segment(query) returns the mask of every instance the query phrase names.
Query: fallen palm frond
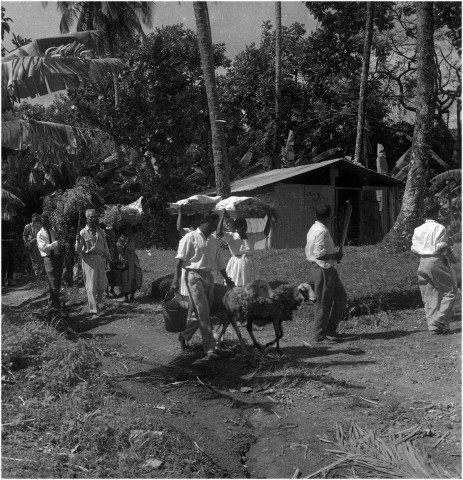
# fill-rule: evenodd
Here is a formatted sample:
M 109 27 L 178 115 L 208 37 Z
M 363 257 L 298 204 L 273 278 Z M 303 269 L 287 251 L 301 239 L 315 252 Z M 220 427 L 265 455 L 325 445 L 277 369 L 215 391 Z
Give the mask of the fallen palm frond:
M 336 442 L 331 442 L 338 449 L 327 449 L 328 452 L 334 453 L 341 458 L 304 478 L 315 478 L 321 476 L 325 477 L 329 471 L 339 467 L 354 467 L 360 469 L 364 472 L 359 478 L 366 478 L 370 476 L 386 478 L 456 478 L 458 477 L 435 463 L 425 451 L 421 451 L 413 446 L 410 440 L 421 429 L 418 425 L 405 432 L 390 433 L 387 438 L 381 438 L 372 431 L 364 431 L 357 424 L 352 424 L 346 433 L 340 425 L 336 423 Z

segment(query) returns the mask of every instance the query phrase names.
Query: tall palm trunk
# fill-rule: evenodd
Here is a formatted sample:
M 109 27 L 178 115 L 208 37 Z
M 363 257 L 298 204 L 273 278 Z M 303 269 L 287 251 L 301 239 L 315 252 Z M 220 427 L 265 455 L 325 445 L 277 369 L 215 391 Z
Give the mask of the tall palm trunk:
M 416 2 L 417 18 L 417 84 L 416 115 L 410 163 L 405 190 L 399 215 L 393 227 L 382 243 L 383 247 L 390 251 L 400 251 L 409 249 L 414 228 L 420 223 L 431 152 L 430 140 L 432 139 L 433 121 L 435 106 L 434 84 L 436 72 L 436 66 L 434 60 L 434 42 L 433 37 L 434 31 L 433 2 Z
M 274 120 L 275 124 L 273 144 L 273 168 L 280 168 L 281 164 L 280 160 L 281 148 L 280 138 L 281 132 L 281 68 L 282 46 L 281 6 L 281 2 L 275 2 L 275 116 Z
M 212 144 L 214 160 L 216 186 L 217 194 L 225 198 L 229 197 L 231 193 L 230 186 L 228 159 L 225 138 L 223 130 L 223 121 L 221 117 L 220 105 L 214 66 L 212 43 L 210 32 L 208 11 L 206 2 L 193 2 L 197 31 L 198 42 L 206 90 L 211 128 L 212 138 Z
M 365 153 L 362 149 L 364 133 L 366 96 L 369 70 L 370 57 L 373 31 L 374 6 L 374 2 L 367 2 L 366 20 L 363 57 L 363 61 L 360 84 L 360 88 L 358 110 L 358 115 L 356 141 L 354 159 L 354 163 L 359 163 L 363 156 L 364 157 L 366 167 L 368 167 L 368 162 Z

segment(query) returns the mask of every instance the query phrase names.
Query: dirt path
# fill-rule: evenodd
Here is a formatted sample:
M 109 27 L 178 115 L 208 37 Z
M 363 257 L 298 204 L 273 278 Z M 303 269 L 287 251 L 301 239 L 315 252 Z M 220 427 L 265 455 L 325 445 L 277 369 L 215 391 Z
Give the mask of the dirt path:
M 320 437 L 334 438 L 336 423 L 347 426 L 351 421 L 380 433 L 404 430 L 418 424 L 423 435 L 416 442 L 427 447 L 435 461 L 453 472 L 461 473 L 461 314 L 451 324 L 452 334 L 447 336 L 430 336 L 420 310 L 400 311 L 369 317 L 353 318 L 341 325 L 343 333 L 355 335 L 351 339 L 329 348 L 314 347 L 311 331 L 311 308 L 301 308 L 294 322 L 287 322 L 282 347 L 284 354 L 281 358 L 271 353 L 265 358 L 241 355 L 231 331 L 226 335 L 228 358 L 215 362 L 207 362 L 202 357 L 199 336 L 191 353 L 181 355 L 176 334 L 165 332 L 159 305 L 147 298 L 134 304 L 126 304 L 117 299 L 107 300 L 105 314 L 97 321 L 91 321 L 77 309 L 67 323 L 75 331 L 98 342 L 104 352 L 102 369 L 108 373 L 115 388 L 130 395 L 138 402 L 151 405 L 157 413 L 161 412 L 171 424 L 185 432 L 231 478 L 291 478 L 297 468 L 303 477 L 334 461 L 336 455 L 326 452 L 327 444 L 320 441 Z M 267 327 L 255 335 L 263 342 L 272 336 L 272 327 Z M 84 306 L 83 293 L 80 289 L 80 307 Z M 343 473 L 338 470 L 328 476 L 338 476 Z M 242 331 L 248 344 L 247 333 Z

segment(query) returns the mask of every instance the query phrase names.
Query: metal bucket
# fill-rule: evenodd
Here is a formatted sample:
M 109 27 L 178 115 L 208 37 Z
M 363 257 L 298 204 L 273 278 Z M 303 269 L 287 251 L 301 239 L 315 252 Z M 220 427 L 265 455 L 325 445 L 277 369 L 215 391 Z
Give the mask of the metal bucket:
M 176 297 L 170 301 L 164 304 L 162 309 L 162 313 L 164 320 L 165 327 L 166 331 L 171 332 L 175 332 L 177 333 L 185 330 L 187 319 L 188 311 L 188 307 L 185 307 Z

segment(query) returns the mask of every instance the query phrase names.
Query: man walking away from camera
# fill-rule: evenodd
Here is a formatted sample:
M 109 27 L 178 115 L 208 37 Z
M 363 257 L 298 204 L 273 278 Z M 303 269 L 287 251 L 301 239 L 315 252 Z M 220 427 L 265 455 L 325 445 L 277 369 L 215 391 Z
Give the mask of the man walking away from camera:
M 320 344 L 327 344 L 336 343 L 339 339 L 337 328 L 347 304 L 347 295 L 334 264 L 343 258 L 342 249 L 336 250 L 334 243 L 326 225 L 327 225 L 331 215 L 331 209 L 329 205 L 316 207 L 316 221 L 309 230 L 307 236 L 307 243 L 305 249 L 306 257 L 312 268 L 312 275 L 315 285 L 314 289 L 317 300 L 314 306 L 314 313 L 315 343 Z
M 76 253 L 82 256 L 82 263 L 83 277 L 89 305 L 89 310 L 92 315 L 92 319 L 97 319 L 100 312 L 100 306 L 103 302 L 103 296 L 106 291 L 107 286 L 106 265 L 105 259 L 110 261 L 111 257 L 103 229 L 98 226 L 98 216 L 96 210 L 89 208 L 86 212 L 87 225 L 77 234 L 76 241 Z
M 455 273 L 452 267 L 452 263 L 456 263 L 456 259 L 451 251 L 448 233 L 445 227 L 437 221 L 440 207 L 432 198 L 425 202 L 424 214 L 425 218 L 425 223 L 414 230 L 411 249 L 415 253 L 421 257 L 417 275 L 427 321 L 428 329 L 432 335 L 448 334 L 450 330 L 449 325 L 451 320 L 456 299 L 457 286 Z
M 26 247 L 29 253 L 32 265 L 32 272 L 35 277 L 38 277 L 44 273 L 44 265 L 41 254 L 38 249 L 37 242 L 37 235 L 41 228 L 40 218 L 39 214 L 34 213 L 31 218 L 31 223 L 27 224 L 24 229 L 23 234 L 23 240 Z
M 42 214 L 41 219 L 42 227 L 37 234 L 37 246 L 41 256 L 43 258 L 45 270 L 49 285 L 49 304 L 52 309 L 61 309 L 60 295 L 62 274 L 62 257 L 56 233 L 52 227 L 48 214 Z
M 179 289 L 179 281 L 181 277 L 181 270 L 185 269 L 185 280 L 189 298 L 196 318 L 190 317 L 185 330 L 179 334 L 179 340 L 183 351 L 185 347 L 185 342 L 189 341 L 199 326 L 203 342 L 203 348 L 209 360 L 215 360 L 219 358 L 216 352 L 216 342 L 213 335 L 210 316 L 210 311 L 214 297 L 214 279 L 212 271 L 216 270 L 220 272 L 230 288 L 235 286 L 226 273 L 219 241 L 213 233 L 217 227 L 218 221 L 217 215 L 205 215 L 201 221 L 199 227 L 194 231 L 187 233 L 180 242 L 176 258 L 177 263 L 171 288 L 176 293 Z

